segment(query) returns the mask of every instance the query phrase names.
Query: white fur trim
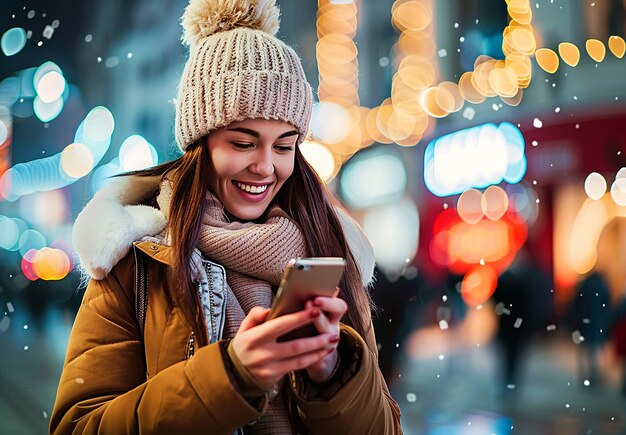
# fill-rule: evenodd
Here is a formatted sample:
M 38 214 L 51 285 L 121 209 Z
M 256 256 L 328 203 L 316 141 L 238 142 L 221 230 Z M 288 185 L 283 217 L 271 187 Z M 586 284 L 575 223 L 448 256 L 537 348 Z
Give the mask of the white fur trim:
M 85 272 L 95 279 L 103 279 L 111 270 L 129 251 L 133 242 L 138 240 L 147 235 L 156 235 L 164 229 L 166 224 L 166 218 L 160 210 L 149 206 L 141 205 L 134 205 L 146 198 L 158 187 L 158 179 L 150 177 L 122 177 L 113 180 L 97 193 L 78 216 L 74 225 L 72 237 L 74 247 L 79 257 L 81 265 Z

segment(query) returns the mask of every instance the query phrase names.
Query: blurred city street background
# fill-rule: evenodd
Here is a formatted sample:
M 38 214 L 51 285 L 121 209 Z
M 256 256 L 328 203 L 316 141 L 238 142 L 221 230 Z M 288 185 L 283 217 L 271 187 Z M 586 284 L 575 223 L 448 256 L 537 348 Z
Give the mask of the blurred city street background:
M 406 434 L 549 434 L 626 434 L 626 219 L 626 0 L 276 0 L 282 9 L 279 36 L 298 51 L 316 96 L 310 137 L 301 145 L 303 153 L 367 233 L 377 256 L 377 279 L 371 293 L 379 309 L 375 319 L 381 369 L 403 413 L 403 426 Z M 62 0 L 6 2 L 0 7 L 0 416 L 0 434 L 46 433 L 73 320 L 84 290 L 71 239 L 72 224 L 79 211 L 112 175 L 168 161 L 179 156 L 173 133 L 176 90 L 186 57 L 179 22 L 186 0 Z

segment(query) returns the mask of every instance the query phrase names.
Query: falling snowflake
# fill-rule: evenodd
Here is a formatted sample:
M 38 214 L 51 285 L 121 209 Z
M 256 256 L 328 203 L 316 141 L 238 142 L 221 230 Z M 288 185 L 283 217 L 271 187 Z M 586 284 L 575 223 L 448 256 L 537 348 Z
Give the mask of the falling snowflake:
M 417 398 L 415 393 L 407 393 L 406 398 L 409 403 L 415 403 Z
M 48 25 L 46 25 L 43 31 L 43 37 L 49 40 L 50 39 L 51 39 L 54 33 L 54 29 L 52 26 Z
M 0 332 L 6 332 L 9 328 L 11 320 L 10 319 L 8 316 L 4 316 L 0 322 Z
M 580 331 L 576 330 L 572 333 L 572 339 L 575 344 L 581 344 L 585 340 L 583 336 L 581 335 Z
M 462 116 L 466 119 L 471 120 L 473 119 L 475 115 L 475 111 L 473 108 L 469 107 L 467 107 L 463 112 Z
M 533 122 L 533 126 L 536 128 L 542 128 L 543 124 L 541 120 L 538 118 L 534 118 Z

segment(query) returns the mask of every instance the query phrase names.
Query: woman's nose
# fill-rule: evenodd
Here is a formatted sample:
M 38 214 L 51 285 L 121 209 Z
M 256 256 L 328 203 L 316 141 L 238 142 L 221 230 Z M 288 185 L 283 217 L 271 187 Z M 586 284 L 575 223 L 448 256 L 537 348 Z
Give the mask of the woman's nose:
M 274 167 L 272 159 L 271 153 L 262 152 L 255 155 L 255 160 L 250 166 L 251 172 L 258 174 L 264 177 L 268 177 L 274 173 Z

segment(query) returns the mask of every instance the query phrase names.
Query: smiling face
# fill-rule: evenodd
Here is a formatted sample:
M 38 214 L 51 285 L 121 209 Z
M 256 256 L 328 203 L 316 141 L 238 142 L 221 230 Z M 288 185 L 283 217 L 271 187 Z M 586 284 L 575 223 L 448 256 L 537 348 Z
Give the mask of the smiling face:
M 264 213 L 294 169 L 295 149 L 298 136 L 297 130 L 290 124 L 283 121 L 262 119 L 247 119 L 242 121 L 234 122 L 223 128 L 211 132 L 206 139 L 211 161 L 210 186 L 221 202 L 226 212 L 243 221 L 255 220 Z

